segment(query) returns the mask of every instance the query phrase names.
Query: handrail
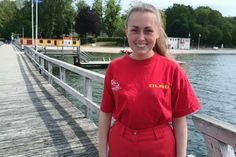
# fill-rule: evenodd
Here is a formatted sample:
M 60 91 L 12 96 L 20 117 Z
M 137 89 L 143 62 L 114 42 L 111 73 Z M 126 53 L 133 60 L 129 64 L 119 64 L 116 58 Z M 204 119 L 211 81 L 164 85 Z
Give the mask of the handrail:
M 196 114 L 192 117 L 195 126 L 203 135 L 208 148 L 208 153 L 210 157 L 235 157 L 234 149 L 232 148 L 236 148 L 236 125 L 231 124 L 214 118 L 210 116 L 203 114 Z
M 86 117 L 90 117 L 91 116 L 93 112 L 99 113 L 100 107 L 99 105 L 92 101 L 92 87 L 91 82 L 94 81 L 98 83 L 103 84 L 104 80 L 104 75 L 85 69 L 78 67 L 62 61 L 52 58 L 40 53 L 35 51 L 35 50 L 28 46 L 25 46 L 24 49 L 25 54 L 29 57 L 34 64 L 42 71 L 42 73 L 46 74 L 50 83 L 55 82 L 64 89 L 80 101 L 86 106 L 86 111 L 85 115 Z M 65 82 L 66 76 L 65 70 L 71 71 L 84 77 L 85 84 L 84 87 L 84 93 L 81 93 L 69 85 Z M 53 75 L 52 72 L 52 65 L 56 65 L 59 67 L 60 71 L 60 79 Z M 47 61 L 48 66 L 47 70 L 45 67 Z
M 94 81 L 103 84 L 104 80 L 104 75 L 88 70 L 60 61 L 47 56 L 37 52 L 29 46 L 25 46 L 24 51 L 25 53 L 42 72 L 47 75 L 50 83 L 55 82 L 64 89 L 71 94 L 85 105 L 87 106 L 85 116 L 90 117 L 94 111 L 99 114 L 100 106 L 94 102 L 93 103 L 92 96 L 92 87 L 91 82 Z M 192 118 L 195 126 L 203 135 L 208 148 L 208 152 L 210 157 L 235 157 L 234 150 L 233 148 L 236 148 L 236 126 L 216 119 L 212 117 L 208 116 L 204 114 L 194 114 Z M 65 70 L 68 70 L 84 77 L 84 93 L 80 93 L 80 92 L 76 90 L 65 82 L 66 78 Z M 60 79 L 52 74 L 52 64 L 59 66 L 60 72 Z M 49 68 L 45 69 L 45 62 L 47 62 Z

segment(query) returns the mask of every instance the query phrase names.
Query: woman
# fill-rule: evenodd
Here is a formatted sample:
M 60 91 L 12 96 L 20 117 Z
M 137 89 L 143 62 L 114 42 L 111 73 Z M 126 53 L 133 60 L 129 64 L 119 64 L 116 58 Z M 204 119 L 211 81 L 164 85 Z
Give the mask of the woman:
M 187 125 L 185 116 L 197 110 L 200 106 L 198 101 L 185 74 L 177 63 L 171 59 L 167 52 L 166 35 L 164 31 L 159 11 L 154 6 L 144 3 L 140 3 L 131 9 L 128 15 L 125 30 L 132 53 L 123 56 L 112 61 L 107 70 L 105 78 L 103 96 L 101 105 L 101 109 L 99 117 L 99 149 L 100 157 L 186 157 L 187 139 Z M 115 123 L 111 127 L 111 120 L 113 116 Z

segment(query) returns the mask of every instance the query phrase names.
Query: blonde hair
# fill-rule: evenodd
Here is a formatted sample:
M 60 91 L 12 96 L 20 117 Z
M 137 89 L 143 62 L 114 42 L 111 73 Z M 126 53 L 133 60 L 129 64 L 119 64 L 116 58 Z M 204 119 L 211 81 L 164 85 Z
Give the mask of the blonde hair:
M 160 11 L 152 5 L 147 3 L 139 2 L 139 3 L 131 8 L 128 14 L 125 25 L 125 26 L 127 30 L 129 18 L 132 13 L 137 12 L 148 12 L 153 13 L 156 17 L 156 21 L 158 26 L 160 30 L 160 34 L 158 39 L 157 39 L 155 44 L 153 48 L 153 51 L 158 53 L 159 54 L 168 58 L 172 58 L 170 54 L 167 51 L 168 46 L 167 43 L 167 36 L 164 30 L 164 28 L 161 16 Z

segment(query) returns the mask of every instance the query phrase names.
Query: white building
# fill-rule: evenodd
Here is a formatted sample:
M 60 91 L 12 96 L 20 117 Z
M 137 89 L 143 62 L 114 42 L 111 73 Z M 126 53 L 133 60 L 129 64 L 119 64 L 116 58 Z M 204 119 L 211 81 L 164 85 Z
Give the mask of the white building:
M 173 49 L 190 49 L 190 43 L 191 39 L 189 38 L 178 38 L 168 37 L 168 48 Z

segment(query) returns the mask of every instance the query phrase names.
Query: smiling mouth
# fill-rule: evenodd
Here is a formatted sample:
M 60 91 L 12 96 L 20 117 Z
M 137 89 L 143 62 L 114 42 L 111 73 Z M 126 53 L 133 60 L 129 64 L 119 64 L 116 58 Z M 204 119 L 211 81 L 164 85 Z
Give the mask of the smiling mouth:
M 137 44 L 135 45 L 139 48 L 143 48 L 147 45 L 145 44 Z

